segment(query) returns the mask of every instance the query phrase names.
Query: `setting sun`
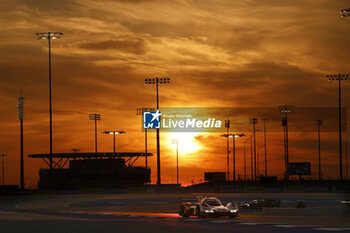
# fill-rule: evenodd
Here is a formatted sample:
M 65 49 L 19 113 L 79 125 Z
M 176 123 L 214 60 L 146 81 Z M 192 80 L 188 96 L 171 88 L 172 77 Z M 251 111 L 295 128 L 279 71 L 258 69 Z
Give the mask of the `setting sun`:
M 171 144 L 171 148 L 175 150 L 176 150 L 176 142 L 173 141 L 173 139 L 178 139 L 179 147 L 179 154 L 187 154 L 195 152 L 201 149 L 200 141 L 199 143 L 196 139 L 196 136 L 198 136 L 198 133 L 172 133 L 168 136 Z

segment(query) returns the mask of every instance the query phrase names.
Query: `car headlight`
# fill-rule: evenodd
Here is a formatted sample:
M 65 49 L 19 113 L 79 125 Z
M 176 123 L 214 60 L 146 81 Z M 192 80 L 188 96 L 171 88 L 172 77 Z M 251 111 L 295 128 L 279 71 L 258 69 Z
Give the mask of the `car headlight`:
M 231 213 L 236 213 L 237 211 L 235 208 L 234 210 L 230 210 Z
M 214 210 L 205 210 L 205 213 L 214 213 Z

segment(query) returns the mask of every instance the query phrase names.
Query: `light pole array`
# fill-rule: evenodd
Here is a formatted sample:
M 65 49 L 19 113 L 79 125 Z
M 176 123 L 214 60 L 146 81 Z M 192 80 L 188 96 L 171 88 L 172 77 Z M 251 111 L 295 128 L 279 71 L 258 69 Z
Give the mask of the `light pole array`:
M 89 120 L 93 120 L 94 121 L 95 129 L 95 147 L 96 159 L 97 157 L 97 121 L 101 120 L 101 115 L 99 114 L 93 113 L 95 114 L 89 114 Z
M 328 81 L 338 81 L 338 115 L 339 133 L 339 176 L 340 180 L 343 180 L 342 163 L 342 121 L 341 116 L 342 118 L 341 105 L 341 81 L 344 80 L 350 80 L 349 75 L 350 74 L 335 74 L 333 75 L 326 75 L 326 76 L 328 79 Z
M 23 128 L 24 110 L 24 96 L 23 98 L 22 96 L 18 98 L 17 103 L 17 120 L 21 121 L 20 122 L 20 189 L 23 190 L 24 188 L 24 159 L 23 136 Z
M 157 110 L 159 110 L 159 92 L 158 88 L 159 84 L 169 84 L 170 82 L 170 78 L 161 78 L 155 77 L 157 78 L 151 78 L 145 79 L 145 85 L 152 85 L 150 84 L 156 85 L 156 98 Z M 157 183 L 159 187 L 161 184 L 161 180 L 160 161 L 160 134 L 159 129 L 156 129 L 156 133 L 157 151 Z
M 340 13 L 342 18 L 349 17 L 350 15 L 350 8 L 346 9 L 343 9 L 338 12 Z
M 104 131 L 103 134 L 113 134 L 113 155 L 115 159 L 116 155 L 116 150 L 115 135 L 118 134 L 124 134 L 127 132 L 123 131 Z
M 244 134 L 239 134 L 235 133 L 237 134 L 224 134 L 220 136 L 224 137 L 228 138 L 226 139 L 232 138 L 232 146 L 233 150 L 232 148 L 233 154 L 233 181 L 236 181 L 236 162 L 235 145 L 235 139 L 239 137 L 243 137 L 246 135 Z
M 0 154 L 0 158 L 2 158 L 2 184 L 4 187 L 5 183 L 5 164 L 4 166 L 5 162 L 5 157 L 7 157 L 7 154 Z
M 321 173 L 321 153 L 320 136 L 320 126 L 322 126 L 323 121 L 321 120 L 314 120 L 314 124 L 317 126 L 318 142 L 318 161 L 319 159 L 318 163 L 319 167 L 318 169 L 319 175 L 319 180 L 323 179 L 322 178 Z
M 177 185 L 179 185 L 179 170 L 178 155 L 179 140 L 177 137 L 176 139 L 172 139 L 172 144 L 176 144 L 176 159 L 177 175 Z
M 279 109 L 282 115 L 283 115 L 282 120 L 282 125 L 284 128 L 284 143 L 285 161 L 285 178 L 288 182 L 289 178 L 289 160 L 288 141 L 288 113 L 291 113 L 294 108 L 294 106 L 290 105 L 285 105 L 283 106 L 279 106 Z
M 251 125 L 252 123 L 253 127 L 253 139 L 254 149 L 253 147 L 254 151 L 254 178 L 255 182 L 257 178 L 256 175 L 257 175 L 256 172 L 257 172 L 256 167 L 256 160 L 257 162 L 256 157 L 256 124 L 258 123 L 258 119 L 256 118 L 250 118 L 249 121 Z
M 60 39 L 63 34 L 64 33 L 58 32 L 46 32 L 42 33 L 36 33 L 35 36 L 37 36 L 37 39 L 46 39 L 48 40 L 49 50 L 49 99 L 50 125 L 50 159 L 49 163 L 50 167 L 50 171 L 53 167 L 53 164 L 52 159 L 53 161 L 52 146 L 52 98 L 51 71 L 51 39 Z
M 153 108 L 139 108 L 137 109 L 136 110 L 136 115 L 142 115 L 143 117 L 144 113 L 145 112 L 152 112 L 156 110 Z M 147 154 L 147 129 L 144 129 L 145 133 L 145 154 Z M 145 157 L 145 166 L 146 170 L 148 166 L 148 159 L 146 155 Z

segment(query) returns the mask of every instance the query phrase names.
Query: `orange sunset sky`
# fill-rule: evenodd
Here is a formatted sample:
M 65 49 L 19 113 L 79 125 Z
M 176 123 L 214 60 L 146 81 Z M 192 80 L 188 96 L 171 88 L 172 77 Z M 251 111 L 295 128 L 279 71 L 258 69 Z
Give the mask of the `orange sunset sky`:
M 52 31 L 64 32 L 64 37 L 52 42 L 53 152 L 71 152 L 71 148 L 78 148 L 83 152 L 94 152 L 94 123 L 88 120 L 88 113 L 99 113 L 103 119 L 98 123 L 99 151 L 112 152 L 112 136 L 101 134 L 105 130 L 125 130 L 126 134 L 117 136 L 117 151 L 124 152 L 144 152 L 144 135 L 140 127 L 140 116 L 136 116 L 136 107 L 155 107 L 155 86 L 144 86 L 144 79 L 159 76 L 171 77 L 171 84 L 160 87 L 160 106 L 165 107 L 271 107 L 288 104 L 298 107 L 338 107 L 337 83 L 327 81 L 325 74 L 349 73 L 350 56 L 350 18 L 341 18 L 338 11 L 350 7 L 350 0 L 216 0 L 59 0 L 0 0 L 0 153 L 9 154 L 5 161 L 6 184 L 19 184 L 19 123 L 16 118 L 16 103 L 22 88 L 25 99 L 24 143 L 25 147 L 25 182 L 27 188 L 37 186 L 39 168 L 46 166 L 41 160 L 27 158 L 28 154 L 49 153 L 48 46 L 47 40 L 37 40 L 33 33 Z M 162 183 L 176 182 L 175 151 L 171 138 L 180 137 L 180 181 L 185 184 L 202 181 L 204 171 L 226 171 L 226 144 L 219 132 L 211 133 L 161 133 Z M 292 132 L 289 144 L 291 161 L 310 161 L 312 165 L 312 178 L 317 178 L 317 144 L 315 132 Z M 334 133 L 322 133 L 322 153 L 324 177 L 337 178 L 338 174 L 338 137 L 336 128 Z M 279 132 L 268 133 L 269 175 L 283 176 L 283 127 Z M 237 172 L 243 177 L 243 139 L 237 139 Z M 343 106 L 348 107 L 350 103 L 350 83 L 343 81 Z M 156 155 L 149 159 L 152 182 L 156 182 Z M 149 152 L 156 154 L 155 133 L 149 133 Z M 264 142 L 260 131 L 257 135 L 257 149 Z M 144 160 L 140 159 L 135 165 L 144 165 Z M 345 142 L 349 133 L 343 133 Z M 261 174 L 264 166 L 262 162 L 260 168 Z M 262 130 L 261 122 L 257 127 Z

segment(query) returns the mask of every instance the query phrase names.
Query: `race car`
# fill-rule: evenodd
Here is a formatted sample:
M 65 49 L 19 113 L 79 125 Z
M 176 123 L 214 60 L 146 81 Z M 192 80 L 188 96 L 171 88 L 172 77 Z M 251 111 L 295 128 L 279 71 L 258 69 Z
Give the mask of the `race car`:
M 239 209 L 249 209 L 260 210 L 265 207 L 280 207 L 280 202 L 279 200 L 269 199 L 262 199 L 258 200 L 246 201 L 240 203 L 239 205 Z
M 179 214 L 180 216 L 187 217 L 193 216 L 202 217 L 216 217 L 227 216 L 231 218 L 237 217 L 238 213 L 238 206 L 234 203 L 230 202 L 225 207 L 218 198 L 214 197 L 197 197 L 197 198 L 193 200 L 189 200 L 182 202 L 180 207 Z

